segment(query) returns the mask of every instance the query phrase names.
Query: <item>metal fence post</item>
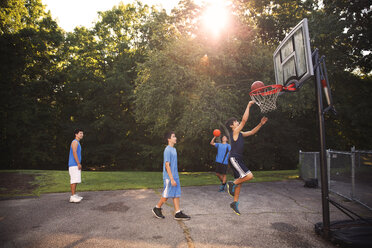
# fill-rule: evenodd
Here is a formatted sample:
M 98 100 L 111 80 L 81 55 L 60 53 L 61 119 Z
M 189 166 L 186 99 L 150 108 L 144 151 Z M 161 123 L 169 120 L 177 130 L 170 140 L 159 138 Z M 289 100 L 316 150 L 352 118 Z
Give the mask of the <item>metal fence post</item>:
M 327 155 L 327 163 L 328 179 L 328 188 L 330 191 L 330 185 L 331 187 L 330 180 L 330 174 L 331 158 L 330 149 L 329 149 L 326 151 Z
M 302 169 L 303 171 L 302 166 L 303 168 L 301 155 L 301 150 L 299 150 L 299 170 L 300 178 L 303 179 L 302 171 Z
M 351 149 L 351 181 L 352 185 L 350 186 L 352 186 L 351 191 L 351 197 L 354 201 L 355 195 L 355 147 L 354 145 Z
M 318 179 L 317 170 L 317 155 L 318 154 L 314 153 L 314 176 L 317 180 Z

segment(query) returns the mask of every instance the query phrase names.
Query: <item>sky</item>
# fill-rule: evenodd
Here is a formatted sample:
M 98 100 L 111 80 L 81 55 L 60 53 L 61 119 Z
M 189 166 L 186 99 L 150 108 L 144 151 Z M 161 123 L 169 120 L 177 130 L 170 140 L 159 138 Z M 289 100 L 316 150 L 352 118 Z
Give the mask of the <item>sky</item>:
M 133 0 L 42 0 L 43 4 L 46 5 L 46 10 L 50 10 L 52 16 L 57 22 L 60 27 L 66 31 L 71 32 L 77 26 L 84 26 L 88 28 L 93 27 L 93 22 L 97 21 L 98 14 L 96 13 L 99 11 L 106 11 L 112 9 L 113 5 L 118 5 L 121 1 L 125 4 L 132 3 L 135 1 Z M 150 6 L 153 5 L 157 5 L 163 7 L 168 13 L 177 5 L 180 0 L 140 0 L 141 2 Z M 219 0 L 195 0 L 196 3 L 217 1 Z
M 93 27 L 93 22 L 97 21 L 98 14 L 96 13 L 99 11 L 106 11 L 112 9 L 113 5 L 118 5 L 121 1 L 125 4 L 131 3 L 135 2 L 132 0 L 42 0 L 43 4 L 46 5 L 46 11 L 50 10 L 52 15 L 53 19 L 57 20 L 58 25 L 66 31 L 71 32 L 77 26 L 84 26 L 89 28 Z M 173 7 L 174 7 L 178 4 L 179 0 L 141 0 L 142 3 L 149 5 L 157 5 L 163 7 L 169 14 Z

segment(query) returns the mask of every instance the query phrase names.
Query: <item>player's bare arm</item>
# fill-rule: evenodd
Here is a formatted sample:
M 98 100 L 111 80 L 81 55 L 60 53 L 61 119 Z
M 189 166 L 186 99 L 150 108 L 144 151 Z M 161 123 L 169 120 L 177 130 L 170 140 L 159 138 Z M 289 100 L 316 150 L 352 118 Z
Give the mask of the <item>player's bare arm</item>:
M 267 122 L 268 118 L 267 117 L 263 117 L 260 122 L 256 127 L 251 130 L 246 132 L 242 132 L 243 137 L 245 137 L 253 135 L 257 133 L 263 125 Z
M 214 143 L 216 136 L 214 136 L 211 141 L 210 144 L 213 146 L 215 146 L 215 141 Z
M 165 163 L 165 167 L 171 181 L 171 185 L 173 186 L 177 186 L 177 184 L 173 177 L 170 166 L 170 164 L 171 163 L 167 162 Z
M 255 103 L 254 101 L 250 101 L 248 104 L 244 113 L 241 121 L 238 127 L 234 129 L 233 134 L 234 141 L 235 140 L 237 140 L 239 134 L 248 120 L 249 116 L 250 107 Z

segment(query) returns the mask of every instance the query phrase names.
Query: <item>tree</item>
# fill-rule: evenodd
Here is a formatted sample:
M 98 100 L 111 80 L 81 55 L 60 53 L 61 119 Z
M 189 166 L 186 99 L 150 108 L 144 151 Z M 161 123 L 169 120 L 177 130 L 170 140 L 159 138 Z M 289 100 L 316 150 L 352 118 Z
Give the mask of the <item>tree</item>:
M 195 168 L 200 166 L 200 159 L 206 159 L 201 148 L 206 146 L 200 143 L 200 139 L 208 139 L 210 135 L 210 130 L 217 126 L 227 118 L 226 113 L 233 112 L 228 103 L 231 96 L 228 92 L 222 89 L 217 89 L 215 83 L 207 76 L 200 73 L 204 65 L 200 60 L 204 54 L 199 45 L 188 38 L 183 38 L 172 43 L 164 50 L 152 53 L 148 60 L 141 65 L 139 75 L 136 81 L 135 99 L 136 107 L 135 112 L 137 121 L 148 127 L 147 133 L 154 139 L 161 139 L 164 133 L 170 129 L 175 130 L 179 138 L 179 142 L 178 149 L 180 153 L 190 155 L 182 157 L 186 160 L 181 166 L 182 169 Z
M 3 164 L 12 168 L 23 167 L 34 168 L 41 163 L 50 163 L 54 156 L 49 147 L 55 147 L 54 136 L 55 131 L 54 127 L 55 105 L 54 91 L 57 85 L 54 81 L 57 64 L 56 52 L 60 46 L 63 40 L 61 31 L 38 0 L 31 1 L 7 1 L 2 3 L 0 28 L 1 27 L 0 37 L 1 61 L 0 78 L 2 86 L 0 110 L 1 116 L 1 147 Z
M 343 28 L 342 32 L 338 33 L 337 38 L 336 38 L 333 46 L 343 48 L 350 59 L 346 67 L 351 70 L 358 69 L 363 73 L 366 74 L 370 73 L 372 69 L 372 57 L 371 44 L 372 30 L 371 32 L 372 20 L 371 15 L 372 7 L 371 2 L 367 0 L 353 1 L 348 1 L 344 0 L 340 1 L 331 0 L 329 1 L 324 1 L 324 12 L 326 16 L 331 16 L 335 18 L 337 25 Z

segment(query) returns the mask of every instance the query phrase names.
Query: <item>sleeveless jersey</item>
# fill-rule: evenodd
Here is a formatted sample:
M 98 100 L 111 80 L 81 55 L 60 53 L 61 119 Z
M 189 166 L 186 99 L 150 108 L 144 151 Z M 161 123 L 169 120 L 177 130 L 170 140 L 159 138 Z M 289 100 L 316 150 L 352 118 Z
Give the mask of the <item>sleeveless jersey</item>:
M 69 162 L 69 167 L 73 166 L 77 166 L 77 164 L 75 158 L 74 159 L 72 148 L 70 144 Z M 75 139 L 78 143 L 77 152 L 76 150 L 78 158 L 80 163 L 81 163 L 81 147 L 80 142 Z
M 233 136 L 233 132 L 230 133 L 231 141 L 231 146 L 230 157 L 237 157 L 241 158 L 243 157 L 244 145 L 244 139 L 242 134 L 240 131 L 239 134 L 238 138 L 235 142 Z

